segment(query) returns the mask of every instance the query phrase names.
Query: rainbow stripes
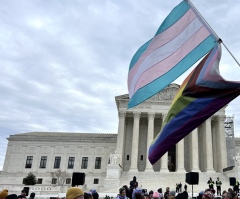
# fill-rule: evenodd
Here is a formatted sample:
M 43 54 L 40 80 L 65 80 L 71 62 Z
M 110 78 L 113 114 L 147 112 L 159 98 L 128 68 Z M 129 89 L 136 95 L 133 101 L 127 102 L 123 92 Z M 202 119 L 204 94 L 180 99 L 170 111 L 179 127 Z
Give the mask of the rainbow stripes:
M 151 145 L 149 149 L 149 161 L 153 164 L 156 162 L 169 150 L 183 138 L 196 128 L 208 118 L 235 98 L 240 94 L 240 82 L 227 81 L 223 79 L 219 73 L 219 63 L 221 56 L 221 48 L 220 44 L 216 44 L 215 46 L 205 57 L 184 81 L 174 99 L 160 132 Z
M 196 12 L 187 1 L 183 1 L 178 6 L 174 8 L 161 25 L 153 38 L 140 47 L 133 57 L 130 64 L 128 78 L 128 87 L 130 100 L 128 106 L 130 108 L 135 106 L 149 98 L 157 93 L 167 86 L 189 68 L 197 61 L 212 49 L 218 40 L 208 28 L 204 22 L 200 18 Z

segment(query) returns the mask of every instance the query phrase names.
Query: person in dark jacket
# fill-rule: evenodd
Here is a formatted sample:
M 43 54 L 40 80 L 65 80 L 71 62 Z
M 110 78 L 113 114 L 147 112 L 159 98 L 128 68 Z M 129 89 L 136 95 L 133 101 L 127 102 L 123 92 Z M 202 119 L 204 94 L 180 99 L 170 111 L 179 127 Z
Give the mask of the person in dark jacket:
M 35 197 L 35 193 L 33 191 L 30 195 L 29 199 L 34 199 Z
M 219 177 L 217 177 L 216 185 L 217 189 L 217 195 L 220 195 L 221 197 L 221 187 L 222 183 L 219 179 Z
M 90 191 L 92 194 L 93 199 L 98 199 L 99 197 L 99 195 L 95 189 L 91 189 Z
M 211 177 L 210 178 L 207 183 L 209 185 L 209 189 L 214 189 L 214 182 Z
M 126 184 L 125 186 L 124 184 L 123 188 L 125 188 L 126 192 L 127 199 L 128 198 L 132 199 L 132 193 Z
M 26 198 L 27 192 L 28 191 L 24 189 L 21 191 L 21 195 L 18 196 L 18 198 L 24 199 L 28 199 Z
M 185 183 L 184 187 L 184 191 L 187 192 L 187 185 Z
M 164 199 L 168 199 L 168 198 L 170 191 L 169 186 L 168 188 L 167 186 L 166 191 L 164 194 Z

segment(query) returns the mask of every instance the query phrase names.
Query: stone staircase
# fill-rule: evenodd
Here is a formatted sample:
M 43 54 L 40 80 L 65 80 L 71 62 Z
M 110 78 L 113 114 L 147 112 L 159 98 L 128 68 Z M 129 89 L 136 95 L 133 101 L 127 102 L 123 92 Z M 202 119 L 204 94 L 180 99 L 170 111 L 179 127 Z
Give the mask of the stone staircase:
M 172 172 L 165 173 L 161 172 L 137 172 L 129 174 L 129 172 L 122 172 L 120 180 L 120 186 L 125 185 L 129 186 L 129 182 L 133 179 L 133 176 L 136 176 L 140 187 L 144 188 L 144 189 L 156 191 L 158 188 L 162 188 L 164 193 L 166 188 L 166 187 L 170 187 L 170 190 L 175 190 L 176 186 L 176 183 L 182 183 L 182 190 L 184 190 L 183 187 L 185 184 L 186 173 Z M 208 186 L 207 182 L 211 176 L 213 180 L 215 182 L 218 176 L 222 183 L 222 191 L 226 190 L 230 187 L 229 182 L 229 178 L 222 173 L 213 173 L 199 172 L 199 181 L 198 185 L 193 185 L 193 193 L 197 193 L 208 188 Z M 188 188 L 187 189 L 188 192 L 192 192 L 192 185 L 187 184 Z M 214 186 L 214 189 L 216 189 L 216 186 Z

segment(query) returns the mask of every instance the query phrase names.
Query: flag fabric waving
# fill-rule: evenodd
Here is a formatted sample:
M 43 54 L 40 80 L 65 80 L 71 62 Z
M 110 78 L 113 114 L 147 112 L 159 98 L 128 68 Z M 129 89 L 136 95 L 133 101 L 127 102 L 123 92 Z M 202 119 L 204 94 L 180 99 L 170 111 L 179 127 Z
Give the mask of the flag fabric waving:
M 167 86 L 177 78 L 197 61 L 209 52 L 214 46 L 219 39 L 208 27 L 198 14 L 198 13 L 187 0 L 185 0 L 173 9 L 163 22 L 157 31 L 154 37 L 140 47 L 133 57 L 129 67 L 128 82 L 128 86 L 130 101 L 129 99 L 128 108 L 134 107 L 154 95 Z
M 153 164 L 157 161 L 169 150 L 183 138 L 201 124 L 207 119 L 239 95 L 240 95 L 240 82 L 228 81 L 224 80 L 219 73 L 219 63 L 221 56 L 221 44 L 217 44 L 204 58 L 185 80 L 179 89 L 174 99 L 160 132 L 153 141 L 149 149 L 148 159 Z

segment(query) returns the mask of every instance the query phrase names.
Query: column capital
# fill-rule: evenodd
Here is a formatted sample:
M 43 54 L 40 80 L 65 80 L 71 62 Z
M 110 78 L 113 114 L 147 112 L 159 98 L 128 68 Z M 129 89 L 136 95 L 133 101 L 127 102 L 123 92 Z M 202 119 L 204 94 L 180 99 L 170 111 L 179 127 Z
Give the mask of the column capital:
M 125 118 L 126 114 L 126 112 L 125 111 L 122 111 L 118 112 L 118 117 L 121 118 Z
M 137 118 L 135 119 L 140 119 L 141 115 L 141 112 L 133 112 L 134 119 Z
M 162 113 L 162 120 L 166 120 L 165 119 L 167 115 L 167 113 Z
M 212 127 L 216 126 L 216 125 L 218 121 L 215 116 L 211 121 L 211 125 Z
M 223 122 L 225 122 L 226 117 L 222 115 L 220 115 L 217 117 L 218 121 Z
M 149 112 L 148 113 L 148 121 L 150 119 L 154 119 L 155 117 L 155 113 Z

